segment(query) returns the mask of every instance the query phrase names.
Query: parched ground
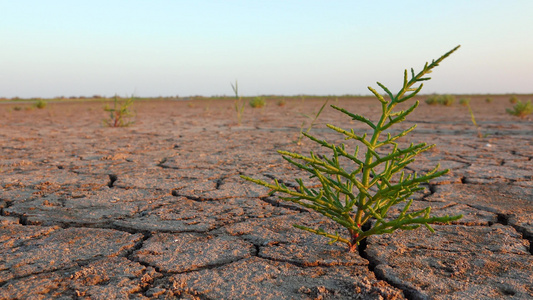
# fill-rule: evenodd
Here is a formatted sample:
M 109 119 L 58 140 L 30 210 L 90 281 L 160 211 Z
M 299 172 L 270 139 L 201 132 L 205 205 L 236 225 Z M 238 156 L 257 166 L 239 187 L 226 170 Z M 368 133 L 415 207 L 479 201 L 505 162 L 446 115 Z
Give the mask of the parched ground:
M 432 207 L 433 215 L 464 214 L 464 218 L 449 225 L 435 225 L 435 235 L 424 229 L 369 238 L 358 253 L 348 253 L 343 244 L 327 245 L 328 239 L 295 229 L 292 223 L 343 231 L 323 216 L 268 195 L 267 189 L 242 180 L 240 174 L 270 181 L 277 179 L 288 184 L 305 175 L 287 164 L 275 150 L 328 153 L 308 140 L 296 145 L 301 123 L 310 121 L 301 115 L 316 112 L 324 100 L 290 100 L 281 108 L 273 100 L 263 109 L 245 108 L 242 125 L 238 125 L 233 101 L 148 101 L 135 103 L 136 123 L 128 128 L 106 128 L 101 123 L 107 117 L 100 102 L 50 103 L 46 109 L 14 110 L 19 104 L 0 104 L 0 299 L 170 299 L 533 299 L 533 257 L 530 244 L 533 239 L 533 121 L 506 115 L 505 108 L 512 107 L 504 95 L 487 104 L 484 97 L 472 97 L 471 103 L 479 128 L 474 127 L 467 109 L 457 104 L 450 107 L 423 104 L 399 127 L 406 128 L 416 123 L 419 127 L 404 139 L 405 143 L 429 142 L 438 145 L 408 166 L 409 170 L 421 172 L 431 169 L 438 163 L 452 172 L 427 184 L 426 191 L 415 194 L 413 208 Z M 332 142 L 342 142 L 342 137 L 323 126 L 328 123 L 362 132 L 368 129 L 328 107 L 310 133 Z M 374 119 L 381 108 L 374 99 L 342 100 L 329 102 Z M 315 180 L 303 177 L 304 181 L 313 184 Z M 400 213 L 395 207 L 390 214 Z

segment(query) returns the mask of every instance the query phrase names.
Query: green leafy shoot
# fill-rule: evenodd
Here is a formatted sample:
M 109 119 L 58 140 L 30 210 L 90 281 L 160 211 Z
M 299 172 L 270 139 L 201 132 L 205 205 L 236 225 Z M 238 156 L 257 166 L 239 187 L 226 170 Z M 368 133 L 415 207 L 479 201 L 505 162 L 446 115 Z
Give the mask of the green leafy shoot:
M 236 99 L 234 104 L 237 115 L 238 125 L 241 125 L 242 121 L 242 117 L 245 105 L 244 100 L 243 102 L 242 97 L 239 96 L 238 91 L 238 83 L 236 79 L 235 84 L 231 84 L 231 86 L 235 94 Z
M 402 88 L 395 96 L 381 83 L 376 83 L 386 92 L 385 97 L 369 86 L 369 89 L 381 104 L 381 115 L 378 121 L 374 122 L 363 116 L 351 113 L 342 108 L 330 106 L 353 119 L 365 124 L 371 129 L 372 135 L 358 135 L 353 129 L 347 130 L 328 124 L 329 128 L 358 144 L 355 150 L 349 151 L 345 144 L 336 145 L 317 138 L 307 133 L 301 133 L 306 137 L 331 151 L 331 156 L 319 155 L 311 152 L 309 156 L 285 151 L 278 151 L 289 163 L 308 173 L 309 177 L 318 179 L 321 184 L 318 188 L 307 187 L 301 179 L 296 179 L 299 188 L 294 189 L 278 182 L 270 183 L 244 176 L 242 178 L 271 189 L 272 193 L 278 192 L 285 195 L 280 199 L 292 202 L 313 210 L 329 218 L 345 228 L 348 232 L 344 236 L 317 228 L 295 225 L 297 228 L 329 238 L 332 243 L 339 242 L 347 244 L 349 251 L 355 251 L 362 240 L 370 236 L 391 233 L 397 230 L 413 230 L 423 225 L 433 232 L 431 224 L 445 223 L 459 219 L 463 215 L 435 217 L 430 215 L 431 207 L 410 211 L 413 200 L 408 199 L 416 192 L 425 189 L 419 185 L 447 173 L 449 170 L 439 170 L 439 164 L 432 170 L 424 174 L 404 172 L 404 168 L 415 160 L 417 155 L 434 147 L 425 143 L 413 144 L 402 148 L 396 141 L 414 130 L 416 125 L 397 133 L 387 131 L 393 126 L 403 121 L 419 104 L 418 100 L 406 110 L 394 111 L 395 106 L 407 101 L 419 93 L 423 86 L 422 82 L 430 79 L 427 75 L 443 60 L 459 48 L 458 46 L 431 63 L 426 63 L 419 73 L 405 71 Z M 401 203 L 405 204 L 397 215 L 389 216 L 388 212 L 390 208 Z M 361 148 L 366 149 L 361 159 L 359 153 Z M 382 154 L 388 148 L 390 152 Z
M 307 118 L 312 120 L 308 128 L 304 131 L 305 121 L 303 121 L 300 127 L 300 133 L 297 141 L 297 145 L 301 145 L 302 138 L 304 137 L 304 133 L 308 134 L 315 124 L 316 121 L 320 115 L 327 104 L 329 100 L 326 100 L 324 104 L 322 106 L 314 116 L 314 117 L 309 115 L 303 114 L 302 115 Z
M 125 100 L 124 102 L 120 103 L 117 96 L 115 94 L 114 99 L 114 104 L 112 109 L 109 105 L 105 105 L 104 111 L 109 112 L 109 119 L 104 120 L 104 124 L 109 127 L 125 127 L 129 126 L 135 122 L 129 120 L 135 115 L 130 109 L 131 105 L 133 104 L 134 98 L 133 96 Z

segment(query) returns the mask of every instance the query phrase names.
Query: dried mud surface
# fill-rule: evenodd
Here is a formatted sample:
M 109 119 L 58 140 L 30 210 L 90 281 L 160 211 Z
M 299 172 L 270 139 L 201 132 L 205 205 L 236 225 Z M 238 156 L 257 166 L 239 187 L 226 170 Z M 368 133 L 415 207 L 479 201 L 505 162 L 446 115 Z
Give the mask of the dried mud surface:
M 507 115 L 508 97 L 501 96 L 487 104 L 482 97 L 473 97 L 471 103 L 483 137 L 479 137 L 466 108 L 457 104 L 452 107 L 421 105 L 400 127 L 418 126 L 403 142 L 427 142 L 438 144 L 408 167 L 410 171 L 428 171 L 438 163 L 452 172 L 427 184 L 426 190 L 415 195 L 414 208 L 432 207 L 433 215 L 464 214 L 464 218 L 449 225 L 435 225 L 435 235 L 424 229 L 372 237 L 355 253 L 347 253 L 343 244 L 327 245 L 327 239 L 295 229 L 292 223 L 343 231 L 323 216 L 268 195 L 268 190 L 240 179 L 244 175 L 271 181 L 275 179 L 288 184 L 305 175 L 290 166 L 275 152 L 279 149 L 307 153 L 311 150 L 319 153 L 328 153 L 309 141 L 295 145 L 305 114 L 316 112 L 323 100 L 290 100 L 281 108 L 273 100 L 263 109 L 245 108 L 242 125 L 238 125 L 232 101 L 199 100 L 194 102 L 155 101 L 135 103 L 136 123 L 128 128 L 105 128 L 101 121 L 107 117 L 100 102 L 68 103 L 50 103 L 45 110 L 12 110 L 18 104 L 0 104 L 0 137 L 0 299 L 181 299 L 533 299 L 533 122 Z M 326 128 L 325 122 L 365 133 L 365 125 L 357 124 L 332 109 L 325 109 L 312 133 L 331 142 L 342 142 L 342 137 Z M 336 104 L 352 112 L 376 118 L 381 108 L 376 100 L 341 100 Z M 316 181 L 303 177 L 311 185 Z

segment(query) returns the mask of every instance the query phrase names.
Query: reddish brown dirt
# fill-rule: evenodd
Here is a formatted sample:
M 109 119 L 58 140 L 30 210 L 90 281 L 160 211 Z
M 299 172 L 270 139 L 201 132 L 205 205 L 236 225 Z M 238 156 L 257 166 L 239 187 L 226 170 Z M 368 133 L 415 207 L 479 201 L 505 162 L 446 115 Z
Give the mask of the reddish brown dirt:
M 26 109 L 26 104 L 0 104 L 0 214 L 0 299 L 46 298 L 131 299 L 430 299 L 533 299 L 533 259 L 530 243 L 533 239 L 533 123 L 531 118 L 521 119 L 505 114 L 505 108 L 510 108 L 509 96 L 491 96 L 493 103 L 485 102 L 486 96 L 469 96 L 479 128 L 474 127 L 467 109 L 457 103 L 450 107 L 422 104 L 399 128 L 419 125 L 403 142 L 433 142 L 436 147 L 420 156 L 409 168 L 420 172 L 430 170 L 438 163 L 452 172 L 429 183 L 425 192 L 415 194 L 413 208 L 432 206 L 434 215 L 463 214 L 464 218 L 450 225 L 435 225 L 436 235 L 424 229 L 369 238 L 359 253 L 347 253 L 344 244 L 327 245 L 327 239 L 295 229 L 292 223 L 343 231 L 323 216 L 268 195 L 268 190 L 240 179 L 241 174 L 270 181 L 274 178 L 288 183 L 304 175 L 290 166 L 276 153 L 277 149 L 308 153 L 325 151 L 308 140 L 296 145 L 302 122 L 310 123 L 302 114 L 313 115 L 325 99 L 288 99 L 285 106 L 277 106 L 277 100 L 267 100 L 267 107 L 256 109 L 246 106 L 241 125 L 237 124 L 233 100 L 141 101 L 134 104 L 135 124 L 125 128 L 105 128 L 102 121 L 108 117 L 101 102 L 51 103 L 44 109 Z M 342 137 L 325 127 L 326 122 L 363 133 L 368 126 L 356 123 L 333 109 L 327 107 L 310 133 L 332 142 L 343 142 Z M 329 102 L 375 120 L 380 110 L 379 101 L 370 98 L 344 99 Z

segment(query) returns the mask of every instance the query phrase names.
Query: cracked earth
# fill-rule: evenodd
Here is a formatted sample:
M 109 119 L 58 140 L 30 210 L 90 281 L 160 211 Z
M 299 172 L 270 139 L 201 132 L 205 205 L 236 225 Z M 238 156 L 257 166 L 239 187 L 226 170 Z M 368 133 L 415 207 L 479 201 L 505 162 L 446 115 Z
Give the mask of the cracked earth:
M 137 114 L 135 125 L 125 128 L 108 128 L 101 126 L 105 115 L 102 102 L 51 103 L 43 110 L 12 110 L 14 104 L 0 104 L 0 184 L 0 299 L 298 299 L 529 299 L 533 298 L 533 165 L 533 121 L 507 116 L 508 97 L 501 96 L 486 104 L 483 97 L 473 97 L 471 103 L 483 137 L 479 137 L 466 108 L 422 105 L 399 127 L 406 128 L 418 123 L 414 132 L 404 138 L 405 143 L 429 142 L 438 145 L 408 166 L 410 172 L 424 172 L 432 169 L 437 163 L 451 172 L 426 184 L 426 191 L 414 194 L 413 208 L 432 207 L 432 215 L 463 214 L 464 218 L 450 224 L 435 225 L 435 235 L 424 229 L 372 237 L 360 246 L 358 253 L 348 253 L 344 244 L 327 245 L 327 239 L 293 228 L 292 223 L 344 232 L 335 223 L 312 211 L 284 202 L 264 188 L 242 180 L 240 174 L 268 181 L 276 179 L 289 185 L 304 174 L 291 167 L 275 151 L 279 149 L 304 153 L 328 153 L 308 140 L 299 146 L 295 144 L 304 118 L 300 113 L 311 114 L 321 106 L 322 100 L 289 100 L 284 108 L 276 106 L 274 99 L 263 109 L 245 108 L 242 125 L 237 125 L 232 101 L 199 100 L 192 103 L 173 101 L 138 102 L 133 106 Z M 330 142 L 343 143 L 341 136 L 324 127 L 325 122 L 364 133 L 366 126 L 351 121 L 333 109 L 326 109 L 311 133 Z M 369 99 L 341 100 L 336 104 L 352 112 L 376 118 L 380 108 L 378 101 Z M 391 215 L 399 214 L 401 206 L 390 210 Z M 313 185 L 317 181 L 303 177 L 304 182 Z

